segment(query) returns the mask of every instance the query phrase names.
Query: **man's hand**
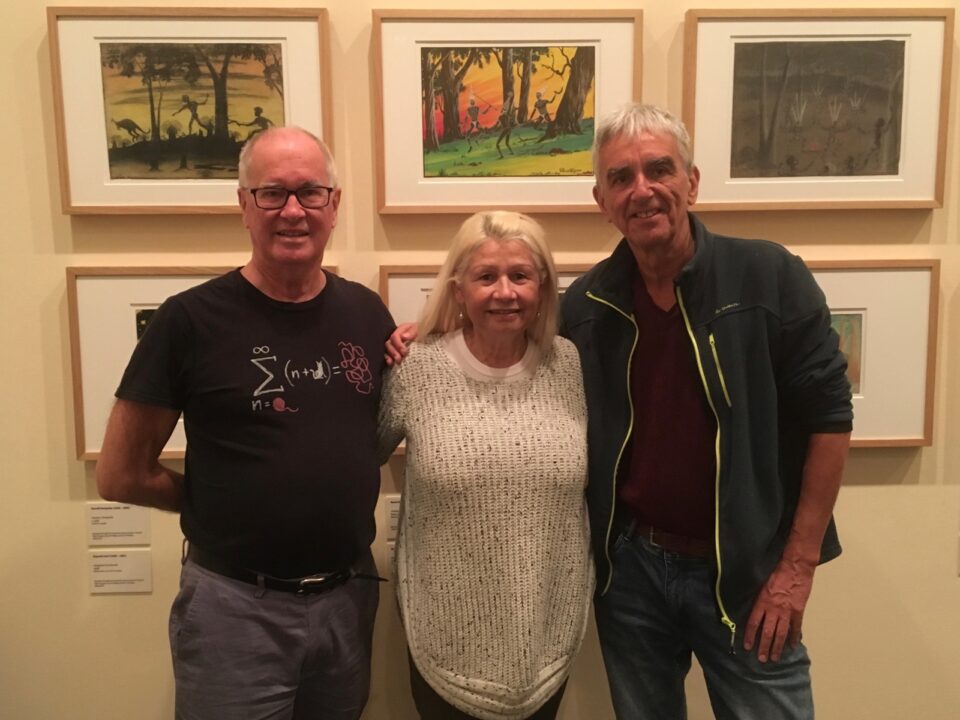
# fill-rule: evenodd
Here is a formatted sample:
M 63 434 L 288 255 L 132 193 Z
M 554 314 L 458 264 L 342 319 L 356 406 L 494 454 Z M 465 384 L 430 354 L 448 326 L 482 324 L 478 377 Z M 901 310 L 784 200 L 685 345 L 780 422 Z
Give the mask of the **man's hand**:
M 757 643 L 757 657 L 760 662 L 779 661 L 786 641 L 794 648 L 800 641 L 803 616 L 812 588 L 814 572 L 820 559 L 820 549 L 838 493 L 851 433 L 813 433 L 809 439 L 799 500 L 788 540 L 780 560 L 758 594 L 744 632 L 743 647 L 749 653 Z
M 745 651 L 750 652 L 757 641 L 757 657 L 760 662 L 779 661 L 785 645 L 788 641 L 791 648 L 796 647 L 800 640 L 804 611 L 812 589 L 813 578 L 816 565 L 802 560 L 782 558 L 760 591 L 746 625 L 743 643 Z
M 409 344 L 417 339 L 418 331 L 418 325 L 415 323 L 405 323 L 398 326 L 385 343 L 385 361 L 388 366 L 401 362 L 409 352 Z

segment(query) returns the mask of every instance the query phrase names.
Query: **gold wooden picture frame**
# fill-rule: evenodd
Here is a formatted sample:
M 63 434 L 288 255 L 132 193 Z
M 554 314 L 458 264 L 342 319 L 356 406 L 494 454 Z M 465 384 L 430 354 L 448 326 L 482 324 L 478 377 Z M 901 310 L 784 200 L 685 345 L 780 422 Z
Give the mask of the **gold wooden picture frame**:
M 812 261 L 807 263 L 825 294 L 848 361 L 848 373 L 853 389 L 854 420 L 851 444 L 855 447 L 892 447 L 931 446 L 932 440 L 938 320 L 940 261 L 936 259 L 835 261 Z
M 954 9 L 826 9 L 688 10 L 685 19 L 683 118 L 693 142 L 694 162 L 702 171 L 696 210 L 942 208 L 954 22 Z
M 114 393 L 149 316 L 166 298 L 231 270 L 226 267 L 66 267 L 66 274 L 76 451 L 76 458 L 83 460 L 96 460 L 99 456 L 107 419 L 114 402 Z M 182 417 L 162 453 L 161 458 L 183 458 L 186 446 Z
M 332 144 L 328 16 L 326 9 L 264 8 L 48 7 L 47 12 L 53 83 L 62 211 L 68 214 L 108 214 L 239 213 L 236 196 L 238 148 L 255 133 L 275 125 L 299 125 Z

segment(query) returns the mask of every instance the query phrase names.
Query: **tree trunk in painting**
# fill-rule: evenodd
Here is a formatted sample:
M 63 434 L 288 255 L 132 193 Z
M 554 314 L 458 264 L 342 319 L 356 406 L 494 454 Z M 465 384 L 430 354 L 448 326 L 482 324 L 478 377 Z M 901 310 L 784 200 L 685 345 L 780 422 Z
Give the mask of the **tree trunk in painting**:
M 228 95 L 227 86 L 230 63 L 232 59 L 232 51 L 229 45 L 224 45 L 217 49 L 222 48 L 223 58 L 219 71 L 214 67 L 212 59 L 202 47 L 198 46 L 198 51 L 207 69 L 214 87 L 214 121 L 212 126 L 206 126 L 207 132 L 221 142 L 225 141 L 229 138 L 228 123 L 229 118 L 228 111 Z
M 791 57 L 787 53 L 773 105 L 768 115 L 767 108 L 769 104 L 767 81 L 767 48 L 764 44 L 760 66 L 760 90 L 758 160 L 759 171 L 762 177 L 777 175 L 777 163 L 774 155 L 779 124 L 779 116 L 780 108 L 787 84 L 791 63 Z
M 513 94 L 513 73 L 514 57 L 513 48 L 505 47 L 501 59 L 500 57 L 501 74 L 502 96 L 504 102 L 508 96 Z M 508 121 L 504 119 L 504 126 L 515 121 L 515 116 Z
M 520 81 L 521 79 L 519 98 L 517 105 L 517 123 L 525 123 L 528 119 L 528 110 L 531 85 L 533 54 L 533 48 L 520 48 L 518 60 L 520 68 Z
M 580 123 L 583 118 L 586 97 L 593 83 L 595 72 L 595 49 L 591 46 L 584 46 L 578 48 L 570 63 L 570 76 L 565 88 L 553 122 L 547 129 L 544 136 L 541 140 L 567 134 L 582 134 L 582 129 Z
M 161 142 L 159 116 L 159 104 L 155 101 L 153 84 L 152 79 L 152 73 L 145 72 L 143 78 L 147 87 L 150 119 L 151 123 L 151 149 L 147 152 L 148 160 L 148 165 L 150 170 L 159 170 L 159 159 L 158 154 L 155 149 Z M 156 107 L 156 115 L 153 113 Z
M 421 52 L 421 67 L 423 90 L 424 136 L 423 142 L 425 150 L 437 150 L 440 146 L 435 121 L 435 94 L 434 67 L 431 62 L 428 52 Z
M 442 142 L 448 142 L 463 137 L 460 121 L 459 102 L 463 79 L 478 57 L 478 53 L 475 48 L 466 53 L 455 50 L 446 51 L 440 65 L 438 81 L 441 96 L 443 100 L 443 125 Z M 458 68 L 456 63 L 462 61 Z

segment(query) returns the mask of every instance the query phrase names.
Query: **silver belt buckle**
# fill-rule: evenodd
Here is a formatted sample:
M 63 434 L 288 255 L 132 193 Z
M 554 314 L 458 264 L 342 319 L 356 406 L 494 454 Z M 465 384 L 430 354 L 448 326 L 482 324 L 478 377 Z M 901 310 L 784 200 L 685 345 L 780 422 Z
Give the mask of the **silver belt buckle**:
M 305 593 L 308 589 L 315 588 L 321 588 L 330 581 L 334 577 L 331 575 L 316 575 L 303 578 L 299 581 L 299 588 L 298 593 Z

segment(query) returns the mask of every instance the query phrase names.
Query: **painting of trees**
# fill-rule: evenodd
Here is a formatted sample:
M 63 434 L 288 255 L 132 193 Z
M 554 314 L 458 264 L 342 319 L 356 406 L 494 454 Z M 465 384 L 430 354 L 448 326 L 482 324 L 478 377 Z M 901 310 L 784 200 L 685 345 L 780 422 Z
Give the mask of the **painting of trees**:
M 420 48 L 421 93 L 423 122 L 422 135 L 426 175 L 450 173 L 522 175 L 527 174 L 589 174 L 589 167 L 583 167 L 582 145 L 589 146 L 592 136 L 595 50 L 592 46 L 572 47 L 524 46 L 424 47 Z M 564 138 L 571 135 L 583 136 L 571 148 Z M 465 162 L 447 160 L 452 153 L 459 153 Z M 524 156 L 525 162 L 508 161 L 508 156 Z M 568 155 L 577 155 L 575 163 L 570 162 Z M 484 154 L 495 149 L 495 156 Z
M 154 143 L 159 143 L 161 139 L 161 119 L 165 90 L 173 80 L 188 73 L 191 55 L 181 44 L 134 43 L 130 44 L 104 44 L 100 55 L 105 68 L 115 69 L 123 77 L 139 79 L 146 92 L 146 100 L 149 129 L 148 139 Z M 112 124 L 119 130 L 124 130 L 134 139 L 137 134 L 134 128 L 142 130 L 131 118 L 124 117 L 119 120 L 109 116 L 107 122 Z M 151 169 L 156 170 L 158 161 L 153 154 L 148 160 Z
M 595 48 L 591 46 L 584 46 L 575 49 L 572 58 L 568 58 L 567 65 L 554 71 L 561 75 L 570 74 L 553 124 L 547 128 L 544 138 L 554 137 L 565 134 L 580 134 L 582 130 L 581 126 L 587 94 L 593 85 L 595 73 Z
M 270 43 L 220 43 L 214 44 L 161 42 L 157 43 L 101 43 L 101 59 L 111 178 L 159 177 L 236 177 L 236 164 L 242 140 L 271 125 L 283 123 L 283 68 L 281 46 Z M 245 133 L 231 128 L 249 128 Z
M 737 42 L 734 51 L 733 115 L 731 143 L 731 177 L 896 175 L 899 171 L 902 124 L 905 44 L 899 40 L 855 40 L 809 41 Z

